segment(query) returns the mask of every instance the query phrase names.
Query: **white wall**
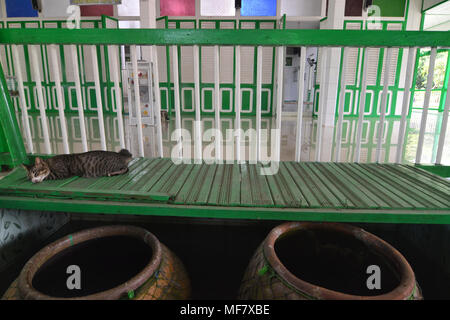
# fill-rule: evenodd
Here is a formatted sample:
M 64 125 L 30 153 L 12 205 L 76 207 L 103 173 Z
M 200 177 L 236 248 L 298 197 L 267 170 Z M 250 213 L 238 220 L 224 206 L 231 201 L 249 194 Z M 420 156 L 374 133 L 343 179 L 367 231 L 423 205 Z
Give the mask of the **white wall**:
M 6 10 L 6 2 L 4 1 L 0 1 L 0 18 L 5 18 L 7 17 Z
M 159 3 L 155 0 L 141 0 L 140 5 L 140 28 L 156 28 L 156 22 L 157 10 L 159 10 Z M 152 49 L 149 45 L 142 48 L 142 59 L 148 61 L 152 61 Z
M 321 10 L 322 0 L 278 0 L 282 2 L 281 3 L 281 15 L 285 14 L 288 16 L 321 16 Z
M 206 16 L 235 16 L 236 12 L 235 6 L 234 5 L 235 1 L 233 0 L 222 0 L 220 1 L 200 1 L 201 11 L 201 15 Z
M 42 10 L 40 14 L 41 17 L 52 18 L 59 18 L 69 16 L 66 12 L 67 8 L 70 4 L 70 0 L 42 0 Z

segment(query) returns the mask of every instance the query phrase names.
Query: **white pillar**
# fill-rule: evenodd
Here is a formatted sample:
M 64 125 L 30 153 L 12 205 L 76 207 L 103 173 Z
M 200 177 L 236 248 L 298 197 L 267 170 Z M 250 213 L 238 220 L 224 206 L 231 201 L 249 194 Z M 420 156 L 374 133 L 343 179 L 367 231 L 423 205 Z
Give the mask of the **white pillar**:
M 156 28 L 157 6 L 156 0 L 140 0 L 140 28 Z M 142 51 L 142 59 L 148 61 L 152 61 L 152 46 L 142 46 L 141 53 Z

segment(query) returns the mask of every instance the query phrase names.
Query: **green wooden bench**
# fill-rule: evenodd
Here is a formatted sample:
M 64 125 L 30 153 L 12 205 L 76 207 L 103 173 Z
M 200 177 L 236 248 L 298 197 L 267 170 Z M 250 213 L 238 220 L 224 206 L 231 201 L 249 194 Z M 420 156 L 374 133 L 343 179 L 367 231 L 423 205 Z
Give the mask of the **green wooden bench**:
M 0 66 L 0 163 L 15 169 L 0 181 L 0 207 L 35 210 L 94 213 L 249 219 L 332 221 L 353 222 L 418 223 L 450 223 L 450 181 L 419 167 L 395 164 L 281 162 L 277 174 L 270 176 L 259 175 L 260 164 L 186 164 L 176 165 L 169 159 L 134 159 L 127 174 L 108 178 L 88 179 L 75 177 L 70 179 L 33 184 L 26 179 L 25 170 L 17 165 L 29 161 L 18 126 L 12 102 L 8 92 L 3 70 Z M 15 29 L 0 31 L 0 43 L 6 45 L 58 44 L 103 45 L 133 44 L 138 45 L 206 45 L 281 46 L 305 46 L 438 47 L 450 47 L 449 32 L 350 30 L 168 30 L 149 29 L 93 30 Z
M 34 185 L 27 179 L 25 169 L 18 167 L 0 181 L 0 207 L 9 208 L 96 213 L 223 218 L 288 220 L 336 221 L 407 223 L 450 223 L 450 181 L 416 167 L 407 165 L 384 164 L 330 163 L 306 162 L 281 162 L 277 175 L 260 175 L 261 164 L 175 164 L 169 159 L 134 158 L 130 165 L 130 171 L 126 174 L 112 177 L 92 178 L 75 177 L 63 180 L 45 181 Z

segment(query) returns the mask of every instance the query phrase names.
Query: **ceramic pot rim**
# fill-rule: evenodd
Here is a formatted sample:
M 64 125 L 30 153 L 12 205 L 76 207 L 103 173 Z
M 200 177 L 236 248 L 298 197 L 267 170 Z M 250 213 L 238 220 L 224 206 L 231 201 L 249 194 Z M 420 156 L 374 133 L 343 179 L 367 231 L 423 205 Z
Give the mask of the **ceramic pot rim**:
M 153 234 L 143 228 L 125 225 L 114 225 L 110 226 L 105 226 L 88 229 L 66 236 L 48 245 L 35 254 L 25 265 L 20 274 L 18 280 L 18 287 L 20 296 L 24 299 L 42 300 L 55 299 L 59 300 L 63 299 L 72 300 L 116 300 L 121 298 L 129 292 L 137 289 L 147 280 L 151 277 L 160 265 L 161 261 L 162 251 L 161 243 Z M 111 289 L 99 292 L 94 294 L 78 297 L 66 298 L 49 296 L 38 291 L 32 285 L 32 279 L 41 266 L 51 258 L 60 252 L 72 246 L 89 240 L 101 238 L 110 236 L 128 236 L 140 239 L 152 248 L 152 257 L 147 265 L 142 270 L 129 280 Z
M 296 289 L 306 294 L 319 299 L 339 299 L 362 300 L 390 300 L 407 299 L 411 296 L 416 285 L 415 276 L 411 267 L 403 255 L 388 243 L 363 229 L 346 224 L 314 222 L 288 222 L 276 227 L 269 233 L 264 242 L 263 247 L 264 255 L 273 270 L 288 283 Z M 364 243 L 371 249 L 389 260 L 390 265 L 394 268 L 399 277 L 399 283 L 396 288 L 389 292 L 381 295 L 369 296 L 362 296 L 347 294 L 318 286 L 302 280 L 290 272 L 281 262 L 275 252 L 275 243 L 281 236 L 289 232 L 294 232 L 298 230 L 307 230 L 318 229 L 333 231 L 347 234 L 355 239 Z

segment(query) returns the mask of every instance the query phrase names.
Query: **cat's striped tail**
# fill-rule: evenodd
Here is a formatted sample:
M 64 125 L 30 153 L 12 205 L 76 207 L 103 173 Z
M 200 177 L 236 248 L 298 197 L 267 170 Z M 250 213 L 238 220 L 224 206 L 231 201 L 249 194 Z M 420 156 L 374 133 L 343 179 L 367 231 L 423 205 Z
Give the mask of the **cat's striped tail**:
M 121 149 L 118 153 L 121 155 L 126 157 L 130 157 L 131 159 L 132 155 L 127 149 Z

